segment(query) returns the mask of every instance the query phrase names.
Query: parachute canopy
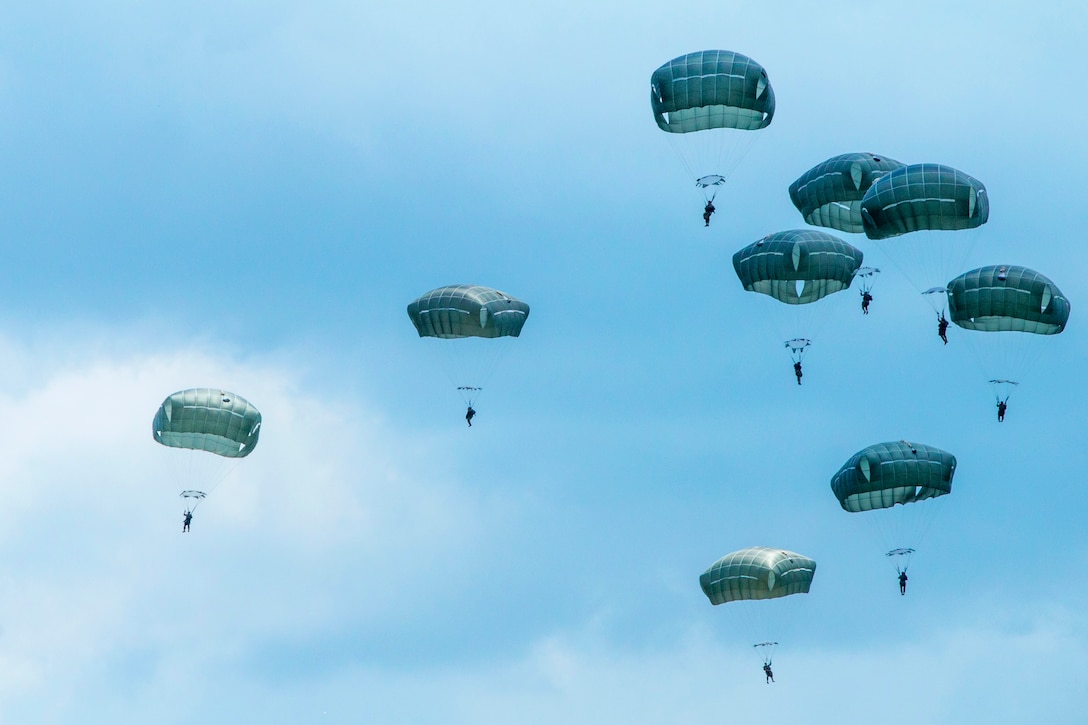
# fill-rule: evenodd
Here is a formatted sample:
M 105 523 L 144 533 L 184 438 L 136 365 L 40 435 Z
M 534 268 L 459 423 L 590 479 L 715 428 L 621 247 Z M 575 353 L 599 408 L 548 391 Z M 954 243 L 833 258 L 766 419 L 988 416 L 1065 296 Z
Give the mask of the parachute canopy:
M 227 458 L 242 458 L 249 455 L 257 444 L 262 420 L 261 413 L 243 397 L 217 389 L 200 388 L 180 391 L 167 397 L 158 410 L 153 421 L 153 435 L 155 440 L 164 446 L 209 452 Z
M 880 240 L 920 230 L 961 230 L 979 227 L 987 221 L 989 209 L 985 186 L 978 180 L 957 169 L 937 164 L 928 163 L 904 166 L 883 175 L 873 182 L 861 201 L 861 215 L 865 233 L 869 239 Z
M 656 123 L 664 132 L 683 133 L 722 128 L 745 130 L 763 129 L 770 124 L 774 114 L 775 98 L 766 71 L 755 61 L 741 54 L 724 50 L 708 50 L 689 54 L 673 59 L 653 72 L 651 79 L 651 103 Z
M 948 285 L 947 295 L 951 321 L 965 329 L 988 332 L 999 331 L 1025 332 L 1043 335 L 1051 335 L 1063 332 L 1072 307 L 1061 291 L 1048 277 L 1026 267 L 1011 265 L 994 265 L 970 271 L 952 280 Z
M 812 559 L 793 552 L 765 547 L 753 547 L 728 554 L 710 566 L 700 577 L 700 586 L 712 604 L 716 605 L 734 601 L 771 599 L 809 592 L 816 565 Z
M 955 456 L 935 447 L 903 441 L 874 444 L 863 449 L 852 456 L 831 479 L 831 487 L 842 508 L 849 512 L 860 512 L 893 507 L 897 504 L 905 504 L 932 498 L 950 493 L 956 462 Z
M 420 337 L 455 338 L 475 337 L 490 338 L 510 336 L 518 337 L 529 314 L 529 305 L 498 290 L 476 285 L 454 285 L 435 289 L 423 295 L 408 305 L 407 311 Z
M 737 252 L 733 257 L 733 264 L 739 279 L 746 290 L 768 295 L 786 304 L 797 305 L 810 303 L 849 287 L 863 260 L 863 253 L 848 243 L 832 235 L 817 230 L 790 230 L 769 235 Z
M 847 153 L 828 159 L 806 172 L 789 186 L 790 198 L 808 224 L 831 228 L 850 233 L 863 233 L 864 229 L 861 213 L 861 201 L 876 179 L 904 165 L 898 161 L 870 153 Z

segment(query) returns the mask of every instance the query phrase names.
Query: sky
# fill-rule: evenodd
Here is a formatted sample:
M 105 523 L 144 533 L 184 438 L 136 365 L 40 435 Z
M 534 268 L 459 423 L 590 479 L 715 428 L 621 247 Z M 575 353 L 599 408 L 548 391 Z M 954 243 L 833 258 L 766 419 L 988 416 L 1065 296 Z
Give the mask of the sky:
M 106 1 L 95 3 L 0 3 L 0 290 L 0 723 L 336 723 L 1073 722 L 1081 719 L 1088 643 L 1083 423 L 1083 216 L 1085 29 L 1083 4 L 791 2 L 684 4 L 477 1 L 411 4 Z M 991 218 L 973 237 L 965 267 L 1019 263 L 1048 275 L 1073 303 L 1068 330 L 1040 346 L 999 425 L 991 392 L 958 327 L 940 344 L 931 311 L 905 276 L 864 236 L 841 234 L 881 270 L 867 318 L 853 289 L 830 299 L 797 387 L 772 304 L 740 288 L 731 254 L 770 232 L 806 227 L 786 193 L 790 182 L 823 159 L 853 150 L 957 167 L 986 183 Z M 711 228 L 702 226 L 702 199 L 650 114 L 649 75 L 673 56 L 718 47 L 750 55 L 769 72 L 777 113 L 719 193 Z M 958 456 L 955 484 L 914 558 L 906 597 L 871 530 L 838 507 L 828 482 L 856 450 L 901 438 L 934 445 Z M 508 346 L 467 429 L 462 401 L 404 312 L 408 302 L 432 288 L 461 282 L 498 287 L 532 306 L 523 335 Z M 260 445 L 207 497 L 184 536 L 172 452 L 153 443 L 149 423 L 166 395 L 190 387 L 219 387 L 250 399 L 264 415 Z M 707 603 L 697 576 L 725 553 L 762 544 L 803 553 L 819 563 L 810 594 L 773 603 L 776 684 L 766 685 L 742 613 Z

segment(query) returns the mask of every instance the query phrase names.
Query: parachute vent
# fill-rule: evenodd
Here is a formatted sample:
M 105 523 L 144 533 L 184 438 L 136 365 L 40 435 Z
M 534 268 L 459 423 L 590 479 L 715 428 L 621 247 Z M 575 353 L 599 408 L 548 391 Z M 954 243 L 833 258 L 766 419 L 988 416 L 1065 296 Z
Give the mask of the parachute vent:
M 863 179 L 863 170 L 860 163 L 855 161 L 850 168 L 850 173 L 851 179 L 856 189 L 860 190 Z

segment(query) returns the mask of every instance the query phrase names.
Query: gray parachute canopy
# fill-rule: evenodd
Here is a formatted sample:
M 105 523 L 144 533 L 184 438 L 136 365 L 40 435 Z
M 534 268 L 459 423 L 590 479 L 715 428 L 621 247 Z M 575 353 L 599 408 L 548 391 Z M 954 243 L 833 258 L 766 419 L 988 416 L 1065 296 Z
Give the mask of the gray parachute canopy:
M 792 230 L 772 234 L 738 251 L 733 257 L 733 264 L 738 277 L 746 290 L 765 294 L 787 304 L 796 305 L 810 303 L 849 287 L 863 260 L 863 253 L 848 243 L 832 235 L 814 230 Z
M 847 153 L 828 159 L 806 172 L 789 186 L 790 199 L 810 225 L 832 228 L 849 233 L 863 233 L 864 229 L 861 213 L 861 201 L 874 181 L 885 174 L 903 166 L 899 161 L 870 153 Z
M 878 240 L 920 230 L 961 230 L 979 227 L 987 221 L 989 209 L 985 186 L 980 181 L 957 169 L 937 164 L 917 164 L 901 167 L 882 176 L 867 191 L 861 202 L 861 214 L 866 235 L 871 239 Z
M 860 512 L 892 507 L 897 504 L 905 504 L 932 498 L 950 493 L 956 465 L 956 456 L 935 447 L 903 441 L 873 444 L 854 454 L 840 469 L 831 480 L 831 487 L 842 508 L 849 512 Z
M 261 413 L 243 397 L 217 389 L 198 388 L 180 391 L 167 397 L 158 410 L 153 421 L 153 436 L 158 443 L 169 447 L 205 451 L 228 458 L 241 458 L 249 455 L 257 444 L 262 420 Z
M 771 599 L 809 592 L 816 565 L 815 561 L 805 556 L 785 550 L 763 547 L 752 547 L 726 555 L 710 566 L 700 577 L 700 586 L 713 605 L 717 605 L 734 601 Z
M 949 282 L 947 294 L 951 321 L 965 329 L 989 332 L 998 331 L 1010 331 L 1049 335 L 1061 333 L 1067 324 L 1071 307 L 1064 295 L 1051 280 L 1036 271 L 1017 265 L 995 265 L 972 270 Z
M 518 337 L 529 314 L 529 305 L 500 291 L 486 287 L 473 285 L 455 285 L 435 289 L 423 295 L 408 305 L 407 311 L 420 337 L 455 338 L 475 337 L 492 338 L 508 336 Z
M 765 70 L 755 61 L 741 54 L 724 50 L 708 50 L 689 54 L 673 59 L 653 72 L 651 79 L 651 103 L 656 124 L 665 132 L 682 133 L 721 128 L 748 130 L 763 129 L 771 123 L 775 107 L 774 93 Z

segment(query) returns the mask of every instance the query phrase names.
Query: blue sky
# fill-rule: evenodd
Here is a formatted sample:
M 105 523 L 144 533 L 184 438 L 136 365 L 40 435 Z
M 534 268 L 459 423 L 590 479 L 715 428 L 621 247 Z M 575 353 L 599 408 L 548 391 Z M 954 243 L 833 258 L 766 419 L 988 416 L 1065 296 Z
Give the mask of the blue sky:
M 831 722 L 1070 722 L 1082 717 L 1081 674 L 1088 663 L 1083 470 L 1081 380 L 1088 343 L 1079 321 L 1085 294 L 1082 204 L 1085 9 L 1079 4 L 916 3 L 894 8 L 859 2 L 682 5 L 476 2 L 375 8 L 353 4 L 100 2 L 0 6 L 0 282 L 8 302 L 0 311 L 0 720 L 24 723 L 370 723 Z M 846 291 L 816 338 L 799 389 L 764 301 L 742 290 L 730 265 L 733 252 L 773 231 L 804 227 L 786 187 L 813 164 L 848 150 L 955 166 L 986 183 L 992 208 L 966 265 L 1021 264 L 1048 274 L 1073 302 L 1071 325 L 1034 360 L 999 427 L 990 392 L 956 328 L 946 349 L 918 292 L 863 238 L 842 234 L 881 269 L 869 318 Z M 702 227 L 700 198 L 650 115 L 650 73 L 676 55 L 715 47 L 746 53 L 766 67 L 778 99 L 776 117 L 729 180 L 710 229 Z M 908 437 L 957 454 L 956 484 L 913 563 L 907 598 L 869 530 L 837 507 L 828 480 L 853 452 L 871 443 Z M 260 446 L 200 508 L 190 535 L 180 536 L 180 505 L 148 428 L 159 402 L 176 389 L 217 385 L 247 397 L 265 414 Z M 529 302 L 533 314 L 492 378 L 469 432 L 460 400 L 404 314 L 407 303 L 429 289 L 454 282 L 492 285 Z M 774 688 L 766 686 L 739 618 L 705 601 L 697 576 L 720 555 L 756 544 L 799 550 L 819 562 L 813 589 L 783 614 Z

